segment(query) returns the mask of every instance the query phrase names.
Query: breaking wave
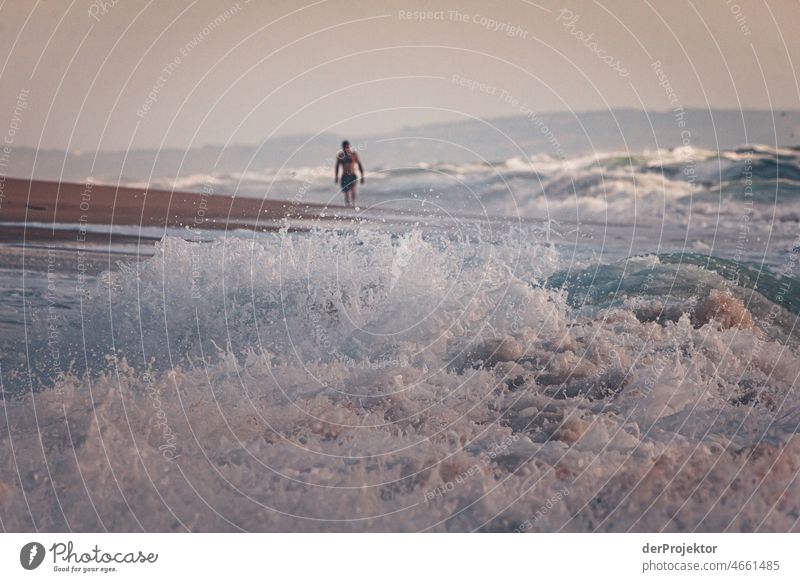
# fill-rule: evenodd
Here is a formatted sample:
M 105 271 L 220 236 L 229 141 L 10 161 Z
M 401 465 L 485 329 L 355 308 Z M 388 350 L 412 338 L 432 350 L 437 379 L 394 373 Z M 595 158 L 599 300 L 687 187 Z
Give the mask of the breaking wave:
M 798 281 L 789 274 L 763 274 L 698 255 L 648 255 L 610 264 L 572 263 L 530 230 L 498 232 L 404 233 L 319 231 L 301 235 L 279 232 L 199 243 L 166 237 L 150 260 L 125 265 L 97 279 L 53 331 L 65 348 L 55 368 L 25 370 L 18 376 L 33 389 L 2 400 L 0 512 L 5 530 L 148 531 L 288 530 L 711 531 L 789 531 L 798 529 L 800 458 L 797 337 Z M 31 342 L 30 361 L 47 362 L 48 337 Z
M 683 225 L 692 217 L 717 217 L 724 221 L 739 219 L 743 202 L 755 202 L 753 220 L 761 219 L 774 226 L 800 221 L 800 147 L 777 148 L 756 144 L 722 152 L 686 147 L 632 154 L 622 152 L 598 153 L 569 159 L 543 154 L 498 161 L 459 164 L 422 162 L 414 166 L 369 168 L 368 181 L 361 196 L 367 206 L 408 208 L 410 201 L 431 203 L 448 211 L 483 215 L 582 221 L 588 220 L 646 224 L 661 223 Z M 152 179 L 149 186 L 169 189 L 207 191 L 251 196 L 341 204 L 341 195 L 330 184 L 332 169 L 327 166 L 273 169 L 257 169 L 236 173 L 215 172 Z M 145 187 L 144 183 L 130 181 L 127 185 Z

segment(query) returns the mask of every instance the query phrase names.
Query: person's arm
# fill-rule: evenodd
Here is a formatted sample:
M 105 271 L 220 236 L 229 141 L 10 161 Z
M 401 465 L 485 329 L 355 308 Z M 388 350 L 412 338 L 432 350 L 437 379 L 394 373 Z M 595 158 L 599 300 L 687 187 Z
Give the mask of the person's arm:
M 335 167 L 335 183 L 337 183 L 338 185 L 339 179 L 339 168 L 342 162 L 341 163 L 341 159 L 337 154 L 337 159 Z
M 364 182 L 364 170 L 361 162 L 359 157 L 356 154 L 356 160 L 361 176 L 361 180 L 360 180 L 363 185 Z

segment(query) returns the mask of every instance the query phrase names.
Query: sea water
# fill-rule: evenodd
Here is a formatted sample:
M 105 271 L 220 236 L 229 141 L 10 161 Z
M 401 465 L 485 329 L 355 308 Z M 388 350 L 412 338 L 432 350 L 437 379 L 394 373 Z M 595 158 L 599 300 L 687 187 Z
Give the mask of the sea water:
M 797 229 L 791 153 L 761 149 L 713 155 L 704 181 L 689 181 L 663 153 L 637 160 L 586 160 L 509 163 L 501 174 L 514 196 L 497 195 L 486 216 L 508 216 L 511 206 L 524 221 L 458 220 L 459 198 L 439 187 L 436 202 L 449 211 L 443 229 L 377 227 L 368 224 L 300 233 L 221 233 L 203 238 L 165 236 L 147 260 L 121 263 L 79 282 L 69 267 L 53 274 L 27 273 L 24 283 L 5 272 L 4 331 L 16 343 L 3 355 L 3 412 L 0 416 L 0 515 L 5 530 L 214 531 L 795 531 L 800 517 L 800 415 L 797 316 L 800 305 Z M 612 210 L 621 240 L 580 236 L 583 212 L 602 225 Z M 743 189 L 740 156 L 763 161 L 758 193 Z M 491 199 L 492 169 L 456 168 L 485 189 L 478 198 Z M 701 247 L 675 238 L 698 214 L 703 217 Z M 751 199 L 749 243 L 737 252 L 743 203 Z M 639 215 L 650 227 L 630 253 Z M 763 176 L 779 167 L 788 178 Z

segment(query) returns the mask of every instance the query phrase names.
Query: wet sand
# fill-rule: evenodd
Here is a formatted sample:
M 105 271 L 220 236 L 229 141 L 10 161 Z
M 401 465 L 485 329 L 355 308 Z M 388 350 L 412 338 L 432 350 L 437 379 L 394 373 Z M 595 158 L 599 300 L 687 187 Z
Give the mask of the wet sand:
M 92 225 L 195 228 L 209 229 L 274 228 L 284 219 L 329 220 L 324 212 L 336 207 L 293 201 L 260 200 L 216 193 L 205 194 L 155 190 L 146 190 L 88 183 L 82 184 L 6 178 L 0 191 L 0 222 L 11 222 L 24 224 L 39 223 L 81 224 Z

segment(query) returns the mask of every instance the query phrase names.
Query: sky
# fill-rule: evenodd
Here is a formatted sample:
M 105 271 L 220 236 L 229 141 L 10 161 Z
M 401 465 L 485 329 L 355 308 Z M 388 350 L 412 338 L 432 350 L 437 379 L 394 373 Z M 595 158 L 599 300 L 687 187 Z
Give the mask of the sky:
M 800 109 L 800 0 L 693 0 L 591 1 L 466 0 L 430 1 L 298 0 L 169 0 L 6 0 L 0 4 L 0 127 L 7 145 L 75 151 L 103 151 L 169 147 L 181 149 L 206 145 L 260 144 L 276 135 L 327 132 L 352 135 L 373 135 L 403 127 L 457 120 L 561 111 L 583 111 L 625 107 L 660 111 L 690 108 Z

